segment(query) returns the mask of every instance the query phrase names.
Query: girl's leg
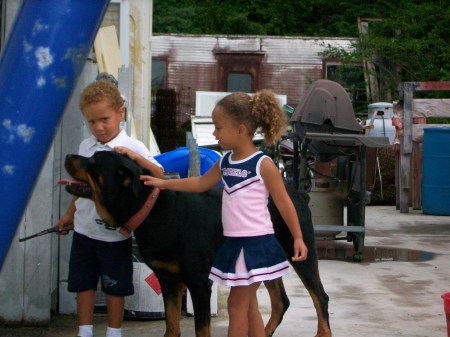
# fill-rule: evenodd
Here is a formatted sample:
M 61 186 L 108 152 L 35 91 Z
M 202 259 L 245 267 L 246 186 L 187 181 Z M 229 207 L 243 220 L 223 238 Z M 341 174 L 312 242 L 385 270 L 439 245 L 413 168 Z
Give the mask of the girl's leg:
M 262 317 L 262 316 L 259 310 L 257 296 L 256 291 L 254 295 L 254 296 L 251 300 L 249 309 L 248 314 L 249 329 L 248 333 L 248 337 L 265 337 L 265 332 L 264 323 Z
M 256 324 L 258 317 L 262 320 L 260 316 L 259 310 L 257 310 L 257 300 L 256 303 L 256 313 L 255 310 L 255 306 L 256 292 L 260 284 L 259 282 L 246 286 L 242 286 L 232 287 L 228 299 L 228 306 L 229 322 L 228 337 L 245 337 L 249 336 L 256 337 L 264 337 L 264 328 L 262 324 L 262 331 L 250 331 L 250 329 L 260 329 L 259 324 Z M 252 316 L 251 326 L 249 319 L 250 315 Z M 252 308 L 252 313 L 250 313 L 250 308 Z

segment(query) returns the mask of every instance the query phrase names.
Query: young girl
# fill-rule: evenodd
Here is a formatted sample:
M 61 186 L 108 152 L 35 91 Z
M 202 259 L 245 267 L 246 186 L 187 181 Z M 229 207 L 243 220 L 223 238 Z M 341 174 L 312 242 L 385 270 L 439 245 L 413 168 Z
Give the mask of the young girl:
M 173 180 L 163 180 L 148 176 L 141 177 L 145 184 L 167 189 L 189 192 L 201 192 L 210 189 L 222 179 L 224 185 L 222 207 L 222 218 L 225 242 L 218 252 L 210 274 L 210 279 L 231 287 L 228 300 L 229 325 L 228 337 L 265 337 L 263 320 L 259 311 L 256 291 L 262 281 L 275 279 L 289 272 L 289 266 L 282 249 L 275 237 L 273 226 L 267 206 L 269 193 L 294 237 L 294 260 L 303 261 L 307 258 L 307 248 L 304 243 L 296 210 L 286 191 L 281 175 L 272 160 L 256 148 L 252 140 L 257 128 L 261 127 L 265 143 L 270 144 L 278 140 L 286 125 L 285 115 L 274 94 L 266 90 L 261 90 L 251 97 L 243 93 L 233 93 L 219 101 L 212 112 L 212 117 L 215 128 L 214 135 L 222 149 L 232 151 L 225 154 L 204 176 Z

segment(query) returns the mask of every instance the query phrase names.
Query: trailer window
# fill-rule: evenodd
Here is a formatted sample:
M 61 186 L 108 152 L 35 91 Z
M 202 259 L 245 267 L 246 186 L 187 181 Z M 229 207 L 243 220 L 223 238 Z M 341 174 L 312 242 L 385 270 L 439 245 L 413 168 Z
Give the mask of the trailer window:
M 227 83 L 227 92 L 240 92 L 251 93 L 252 91 L 252 76 L 248 73 L 235 73 L 231 72 L 228 74 Z
M 166 61 L 162 60 L 152 60 L 151 81 L 151 89 L 154 93 L 160 89 L 164 88 L 166 73 Z

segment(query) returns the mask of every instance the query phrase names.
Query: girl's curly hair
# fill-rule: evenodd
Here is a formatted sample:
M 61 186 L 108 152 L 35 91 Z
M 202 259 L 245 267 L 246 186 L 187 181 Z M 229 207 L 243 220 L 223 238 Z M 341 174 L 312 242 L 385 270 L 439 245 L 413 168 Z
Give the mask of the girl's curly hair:
M 245 124 L 249 131 L 252 138 L 259 126 L 264 137 L 264 142 L 268 145 L 275 143 L 280 139 L 287 126 L 287 118 L 278 100 L 273 92 L 269 90 L 260 90 L 252 96 L 244 93 L 233 93 L 225 97 L 218 102 L 217 106 L 223 108 L 225 113 L 229 116 L 235 124 Z

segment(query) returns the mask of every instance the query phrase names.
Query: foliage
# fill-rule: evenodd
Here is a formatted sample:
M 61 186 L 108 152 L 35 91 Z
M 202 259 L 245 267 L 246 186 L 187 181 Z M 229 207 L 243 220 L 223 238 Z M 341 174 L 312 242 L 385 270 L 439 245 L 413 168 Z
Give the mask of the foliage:
M 154 0 L 154 15 L 153 32 L 160 33 L 207 34 L 243 34 L 247 35 L 304 36 L 339 36 L 356 37 L 358 33 L 356 22 L 358 16 L 369 16 L 373 11 L 377 1 L 371 0 L 358 0 L 339 2 L 324 0 L 276 0 L 272 1 L 256 0 L 249 0 L 242 2 L 227 0 L 220 1 L 216 0 Z
M 353 51 L 349 53 L 343 50 L 332 48 L 327 49 L 324 57 L 333 57 L 348 62 L 352 62 L 366 60 L 375 65 L 375 72 L 371 74 L 376 77 L 380 86 L 382 98 L 390 95 L 395 92 L 400 82 L 426 81 L 448 81 L 450 77 L 450 52 L 447 29 L 449 23 L 450 13 L 449 8 L 439 1 L 397 2 L 397 8 L 391 4 L 387 6 L 386 17 L 381 20 L 370 21 L 368 33 L 355 40 L 353 44 Z M 442 92 L 433 92 L 431 93 L 418 93 L 417 96 L 438 97 L 448 97 L 448 93 Z
M 272 1 L 256 0 L 249 0 L 242 2 L 227 0 L 154 0 L 154 22 L 153 31 L 163 33 L 255 35 L 338 37 L 358 37 L 353 44 L 353 51 L 349 53 L 338 49 L 328 48 L 323 57 L 333 57 L 348 63 L 370 60 L 376 66 L 373 74 L 379 82 L 382 97 L 393 94 L 396 90 L 398 83 L 408 81 L 448 81 L 450 77 L 450 51 L 448 35 L 448 29 L 450 22 L 450 7 L 446 0 L 350 0 L 338 2 L 326 0 L 276 0 Z M 359 35 L 357 22 L 358 18 L 370 19 L 368 35 Z
M 386 67 L 390 75 L 398 81 L 436 81 L 449 79 L 450 50 L 448 42 L 448 26 L 450 15 L 449 7 L 442 4 L 423 1 L 419 3 L 412 3 L 406 6 L 392 18 L 377 22 L 369 32 L 368 38 L 360 39 L 356 47 L 363 58 L 367 59 L 372 55 L 376 55 L 375 62 L 381 67 Z M 394 67 L 398 67 L 398 76 L 395 72 Z

